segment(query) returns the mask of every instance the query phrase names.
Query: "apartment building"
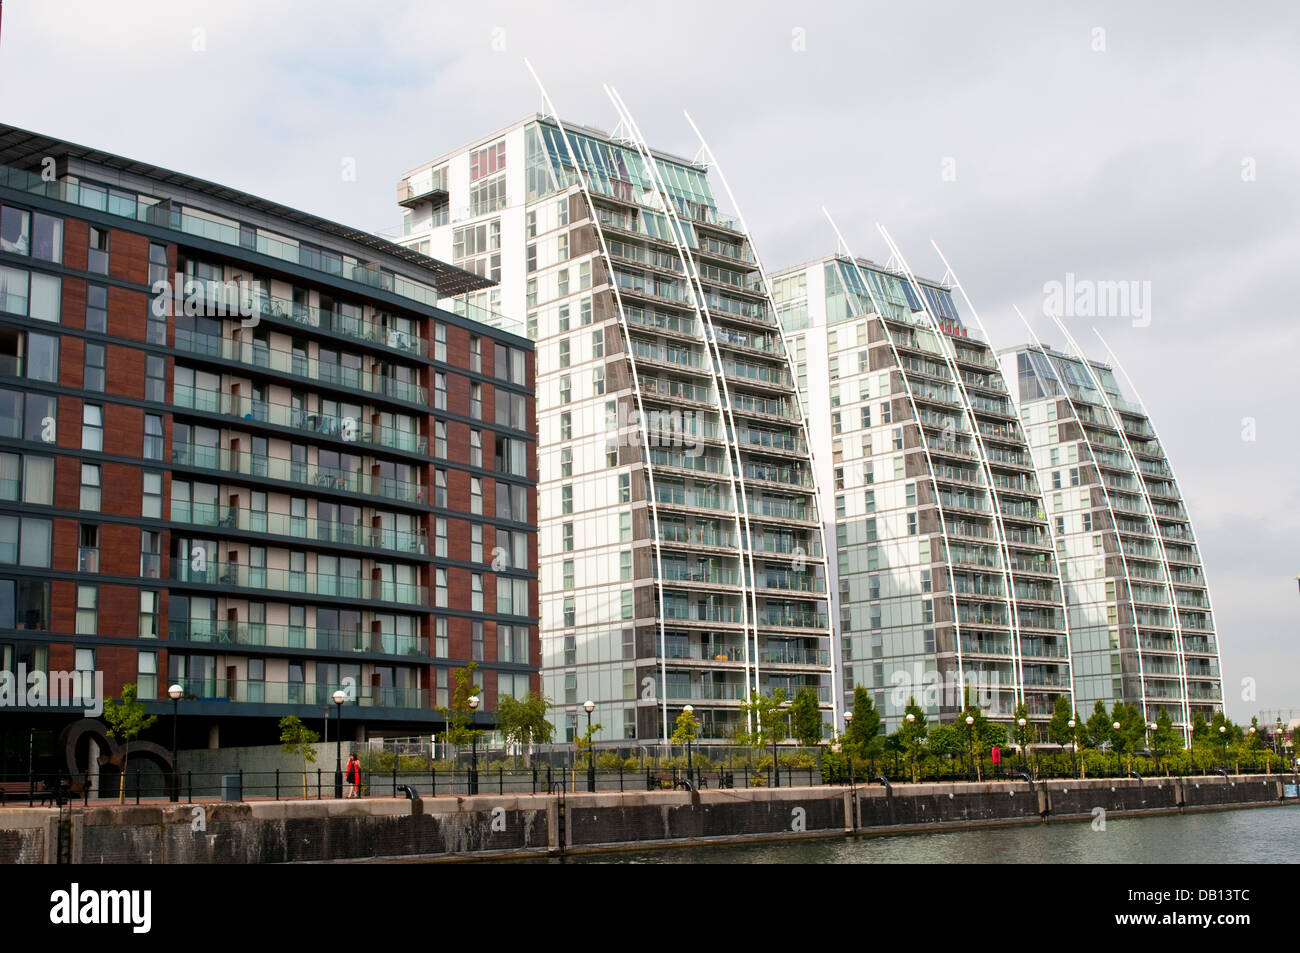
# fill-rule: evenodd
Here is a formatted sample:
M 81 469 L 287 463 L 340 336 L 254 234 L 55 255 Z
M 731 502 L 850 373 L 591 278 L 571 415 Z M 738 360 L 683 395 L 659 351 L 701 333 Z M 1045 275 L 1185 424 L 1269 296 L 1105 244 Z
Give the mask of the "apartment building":
M 151 712 L 171 714 L 168 686 L 179 683 L 181 745 L 275 744 L 279 718 L 294 713 L 319 730 L 341 688 L 345 737 L 440 731 L 455 669 L 477 661 L 484 695 L 478 719 L 488 725 L 500 694 L 522 695 L 538 686 L 534 345 L 500 319 L 492 326 L 438 308 L 439 300 L 488 287 L 489 280 L 388 241 L 218 184 L 23 130 L 0 125 L 0 637 L 4 671 L 102 673 L 106 695 L 134 682 Z M 26 765 L 32 746 L 49 754 L 76 711 L 27 706 L 0 712 L 6 760 Z
M 552 702 L 560 741 L 585 729 L 584 701 L 594 701 L 599 740 L 664 741 L 685 704 L 692 706 L 706 740 L 725 740 L 746 726 L 740 705 L 752 693 L 815 691 L 830 720 L 833 715 L 831 652 L 822 530 L 805 424 L 773 308 L 747 232 L 719 209 L 705 165 L 650 148 L 636 133 L 615 135 L 537 114 L 411 169 L 398 183 L 398 199 L 405 209 L 402 243 L 499 283 L 493 288 L 467 292 L 449 305 L 462 314 L 521 313 L 537 349 L 542 668 L 544 693 Z
M 969 700 L 994 719 L 1009 722 L 1021 703 L 1041 730 L 1059 696 L 1071 694 L 1070 648 L 1058 566 L 1034 466 L 996 358 L 978 330 L 965 322 L 950 288 L 905 270 L 836 254 L 774 273 L 774 295 L 806 405 L 819 408 L 810 421 L 835 582 L 832 598 L 839 629 L 845 704 L 858 684 L 868 686 L 890 730 L 898 726 L 910 696 L 932 717 L 950 722 Z

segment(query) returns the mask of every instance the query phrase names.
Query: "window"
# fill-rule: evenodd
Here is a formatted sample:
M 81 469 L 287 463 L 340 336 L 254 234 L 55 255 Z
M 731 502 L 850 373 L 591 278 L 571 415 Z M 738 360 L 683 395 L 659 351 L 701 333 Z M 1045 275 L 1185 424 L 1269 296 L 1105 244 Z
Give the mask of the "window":
M 630 502 L 630 474 L 623 473 L 619 475 L 618 479 L 619 483 L 619 502 L 622 503 Z
M 471 610 L 481 612 L 483 611 L 483 575 L 480 573 L 471 573 Z
M 470 416 L 477 420 L 482 420 L 482 385 L 478 383 L 471 383 L 470 388 Z
M 483 661 L 485 656 L 484 653 L 484 623 L 481 621 L 471 621 L 471 659 L 475 661 Z
M 145 414 L 145 432 L 143 444 L 143 458 L 151 460 L 162 460 L 164 456 L 164 442 L 162 417 L 159 415 Z
M 471 562 L 480 563 L 484 562 L 483 553 L 483 526 L 476 523 L 471 526 Z
M 441 459 L 447 459 L 447 424 L 442 421 L 435 421 L 434 456 Z
M 892 423 L 892 407 L 890 402 L 882 402 L 880 405 L 881 423 Z
M 159 402 L 165 402 L 165 358 L 155 355 L 148 355 L 146 359 L 145 400 Z
M 871 410 L 869 406 L 865 405 L 861 407 L 861 428 L 866 429 L 872 427 Z
M 632 552 L 628 550 L 620 551 L 620 581 L 631 581 L 633 568 L 632 557 Z
M 619 515 L 619 542 L 629 542 L 632 538 L 631 513 L 622 511 Z
M 434 327 L 434 348 L 433 359 L 437 361 L 445 363 L 447 359 L 447 330 L 446 325 L 439 322 L 435 322 Z
M 572 476 L 572 450 L 569 448 L 564 448 L 560 450 L 561 476 L 567 478 Z
M 592 332 L 592 354 L 594 359 L 601 359 L 604 355 L 604 350 L 603 329 L 597 329 Z
M 574 597 L 564 597 L 563 604 L 563 625 L 566 627 L 573 627 L 576 623 L 576 613 Z
M 470 465 L 478 467 L 483 467 L 482 448 L 482 433 L 480 430 L 470 429 Z
M 483 511 L 482 482 L 481 478 L 472 476 L 470 479 L 470 513 L 476 515 L 481 515 Z
M 446 374 L 439 372 L 435 372 L 434 377 L 434 408 L 440 410 L 447 410 L 447 381 Z
M 571 553 L 574 549 L 574 524 L 570 522 L 562 523 L 562 543 L 563 551 Z
M 561 376 L 559 385 L 560 401 L 563 405 L 571 402 L 571 376 L 566 374 Z
M 161 574 L 160 569 L 161 559 L 160 552 L 161 532 L 144 530 L 141 534 L 141 546 L 140 577 L 145 578 L 160 578 Z
M 81 445 L 83 450 L 103 452 L 103 409 L 101 405 L 85 404 L 83 408 L 83 423 Z
M 139 634 L 140 638 L 158 638 L 158 617 L 159 595 L 158 591 L 140 590 Z
M 575 578 L 574 560 L 570 559 L 565 559 L 562 564 L 562 588 L 566 590 L 570 590 L 574 588 Z
M 442 509 L 447 507 L 447 471 L 442 469 L 435 469 L 435 491 L 433 505 Z
M 89 236 L 87 270 L 94 273 L 103 274 L 108 274 L 109 268 L 109 231 L 92 226 L 89 229 Z
M 75 628 L 76 634 L 83 635 L 97 635 L 97 610 L 98 602 L 96 586 L 88 585 L 77 585 L 77 598 Z
M 913 512 L 909 512 L 907 515 L 907 531 L 909 535 L 916 535 L 918 530 L 917 525 L 917 514 Z
M 157 651 L 138 651 L 137 676 L 136 682 L 138 698 L 143 699 L 151 699 L 156 698 L 158 693 L 157 678 Z
M 95 573 L 99 572 L 100 546 L 100 531 L 98 525 L 88 524 L 79 524 L 78 571 L 84 573 Z
M 57 337 L 31 332 L 27 332 L 26 377 L 31 380 L 58 382 L 59 344 Z
M 571 412 L 563 412 L 560 416 L 560 440 L 568 440 L 572 439 L 572 416 Z
M 562 339 L 559 343 L 559 367 L 566 368 L 570 366 L 570 342 Z
M 593 369 L 593 391 L 595 395 L 603 395 L 605 392 L 605 368 L 602 366 L 598 366 Z
M 101 473 L 99 465 L 82 464 L 81 469 L 80 502 L 80 509 L 97 512 L 100 508 Z
M 86 309 L 85 326 L 87 331 L 102 333 L 106 332 L 107 316 L 107 288 L 102 285 L 88 284 Z
M 621 603 L 620 610 L 622 620 L 630 620 L 634 618 L 633 592 L 631 589 L 623 589 L 620 594 Z
M 435 571 L 435 606 L 444 608 L 448 606 L 448 588 L 447 569 L 437 568 Z
M 561 509 L 563 515 L 568 515 L 573 513 L 573 488 L 571 484 L 566 484 L 561 486 Z

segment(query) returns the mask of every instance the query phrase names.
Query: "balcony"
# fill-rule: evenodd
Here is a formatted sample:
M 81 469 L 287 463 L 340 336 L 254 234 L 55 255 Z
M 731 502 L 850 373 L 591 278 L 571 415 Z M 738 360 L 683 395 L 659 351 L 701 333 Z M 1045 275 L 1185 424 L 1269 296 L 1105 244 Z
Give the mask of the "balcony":
M 418 584 L 357 577 L 349 577 L 288 569 L 256 567 L 241 563 L 212 560 L 201 570 L 194 569 L 190 560 L 173 557 L 170 561 L 170 575 L 173 585 L 197 584 L 282 593 L 368 600 L 420 607 L 428 605 L 427 588 Z
M 176 349 L 294 377 L 315 383 L 319 382 L 428 407 L 427 393 L 424 388 L 412 383 L 354 368 L 320 362 L 285 350 L 247 341 L 239 342 L 219 336 L 202 334 L 178 328 L 174 338 Z
M 173 390 L 173 403 L 175 407 L 215 414 L 241 420 L 288 428 L 314 435 L 329 437 L 348 443 L 363 444 L 427 457 L 427 438 L 418 434 L 387 426 L 363 423 L 355 418 L 311 412 L 280 403 L 237 396 L 221 391 L 215 391 L 176 384 Z
M 248 508 L 231 508 L 220 504 L 194 503 L 172 500 L 171 517 L 173 522 L 201 526 L 262 533 L 294 539 L 299 542 L 322 541 L 348 546 L 368 547 L 403 554 L 428 554 L 425 530 L 407 531 L 373 527 L 360 521 L 348 523 L 293 516 L 281 513 L 256 512 Z
M 219 645 L 298 649 L 337 653 L 371 653 L 395 656 L 413 656 L 428 657 L 429 643 L 427 638 L 393 633 L 331 629 L 263 623 L 169 620 L 168 625 L 168 641 L 184 641 Z
M 332 695 L 339 688 L 335 683 L 317 684 L 302 682 L 281 682 L 179 677 L 171 680 L 181 685 L 187 696 L 202 701 L 277 705 L 303 705 L 318 709 L 334 706 Z M 358 688 L 358 698 L 347 704 L 367 708 L 385 708 L 411 710 L 428 708 L 428 691 L 421 689 L 401 689 L 366 685 Z
M 423 504 L 424 488 L 418 484 L 375 475 L 344 471 L 335 467 L 322 467 L 271 455 L 256 455 L 249 452 L 234 452 L 221 448 L 197 446 L 177 443 L 173 445 L 172 460 L 174 464 L 226 474 L 237 474 L 287 482 L 306 488 L 340 493 L 365 495 L 403 503 Z

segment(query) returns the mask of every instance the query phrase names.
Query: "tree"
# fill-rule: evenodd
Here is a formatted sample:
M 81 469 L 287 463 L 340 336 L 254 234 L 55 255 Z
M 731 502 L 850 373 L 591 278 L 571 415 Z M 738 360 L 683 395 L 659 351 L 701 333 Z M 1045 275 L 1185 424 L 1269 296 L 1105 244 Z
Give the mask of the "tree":
M 119 784 L 119 804 L 125 803 L 125 783 L 130 742 L 136 739 L 140 733 L 153 725 L 157 720 L 157 716 L 146 715 L 144 704 L 138 699 L 136 683 L 123 684 L 121 700 L 116 702 L 112 699 L 105 705 L 103 714 L 108 726 L 107 731 L 109 736 L 122 743 L 123 760 Z
M 670 739 L 671 743 L 675 745 L 685 745 L 689 741 L 694 741 L 698 736 L 698 723 L 692 711 L 683 710 L 676 719 L 674 730 Z
M 996 743 L 996 732 L 990 731 L 994 727 L 1001 727 L 992 725 L 977 706 L 968 705 L 958 716 L 956 727 L 962 734 L 964 747 L 974 766 L 977 780 L 982 780 L 982 757 L 991 745 Z M 1001 741 L 1005 741 L 1005 730 L 1003 728 Z M 972 723 L 968 726 L 966 718 L 972 718 Z M 969 700 L 969 691 L 965 695 Z
M 914 696 L 910 696 L 904 711 L 904 719 L 896 733 L 898 748 L 907 757 L 911 770 L 912 783 L 919 781 L 917 759 L 924 744 L 927 732 L 925 715 L 922 709 L 916 704 Z M 908 715 L 912 715 L 912 720 L 906 720 Z
M 1111 741 L 1112 729 L 1112 718 L 1108 714 L 1102 701 L 1098 699 L 1095 703 L 1093 714 L 1087 719 L 1085 746 L 1099 751 Z
M 469 698 L 475 696 L 482 697 L 482 687 L 473 683 L 474 672 L 477 668 L 477 662 L 470 662 L 467 667 L 454 670 L 455 689 L 449 706 L 436 707 L 435 710 L 442 714 L 447 726 L 446 741 L 458 747 L 469 743 L 481 733 L 471 728 L 473 708 L 469 705 Z
M 285 754 L 301 756 L 303 764 L 302 782 L 304 799 L 308 797 L 307 784 L 307 763 L 316 763 L 316 744 L 320 739 L 319 735 L 305 726 L 297 716 L 290 715 L 280 719 L 279 726 L 281 731 L 280 738 Z
M 954 725 L 942 724 L 937 724 L 927 730 L 926 747 L 931 753 L 943 757 L 951 757 L 962 754 L 964 748 L 963 733 Z
M 531 744 L 546 744 L 552 741 L 554 734 L 554 727 L 546 716 L 551 701 L 530 690 L 521 700 L 507 694 L 498 696 L 497 727 L 507 745 L 525 746 L 525 765 L 530 764 Z
M 1016 706 L 1013 715 L 1013 724 L 1012 733 L 1016 744 L 1020 750 L 1022 765 L 1028 771 L 1028 748 L 1031 743 L 1036 740 L 1036 730 L 1033 724 L 1029 719 L 1029 712 L 1026 704 L 1022 702 Z M 1022 727 L 1020 722 L 1023 718 L 1025 723 Z M 1064 697 L 1058 695 L 1058 699 Z
M 854 690 L 853 716 L 845 732 L 845 741 L 852 746 L 852 754 L 857 758 L 873 760 L 880 755 L 883 739 L 879 738 L 881 719 L 870 693 L 865 686 L 858 684 Z
M 1111 741 L 1113 749 L 1119 754 L 1124 756 L 1128 769 L 1132 770 L 1134 754 L 1143 746 L 1147 727 L 1142 711 L 1136 706 L 1131 706 L 1118 701 L 1114 705 L 1110 716 L 1112 721 L 1111 730 Z M 1116 721 L 1120 726 L 1117 731 L 1113 726 Z
M 1152 751 L 1156 761 L 1156 770 L 1159 770 L 1160 760 L 1183 747 L 1181 737 L 1174 727 L 1171 718 L 1163 706 L 1155 720 L 1156 728 L 1152 735 Z M 1166 774 L 1169 775 L 1169 767 L 1166 763 Z
M 1056 697 L 1053 713 L 1048 725 L 1048 736 L 1052 743 L 1063 747 L 1073 742 L 1074 738 L 1074 732 L 1069 726 L 1070 719 L 1074 719 L 1077 727 L 1078 721 L 1077 716 L 1072 713 L 1069 696 L 1062 694 Z
M 798 688 L 790 710 L 793 736 L 804 746 L 815 746 L 823 739 L 823 721 L 816 690 L 808 685 Z
M 781 707 L 786 698 L 784 690 L 777 688 L 770 697 L 755 692 L 751 693 L 749 700 L 741 705 L 742 716 L 754 727 L 744 736 L 749 746 L 758 747 L 785 740 L 785 713 Z
M 1209 726 L 1206 722 L 1202 713 L 1198 711 L 1193 716 L 1191 735 L 1193 750 L 1206 745 L 1210 740 L 1210 730 Z

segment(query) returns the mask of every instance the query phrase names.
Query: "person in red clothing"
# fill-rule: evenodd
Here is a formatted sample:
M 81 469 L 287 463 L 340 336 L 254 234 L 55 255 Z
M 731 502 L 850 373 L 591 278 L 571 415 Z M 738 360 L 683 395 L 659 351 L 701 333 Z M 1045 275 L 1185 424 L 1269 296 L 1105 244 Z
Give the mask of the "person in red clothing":
M 350 757 L 345 769 L 345 778 L 351 786 L 347 798 L 355 798 L 359 797 L 360 772 L 360 764 L 354 751 Z

